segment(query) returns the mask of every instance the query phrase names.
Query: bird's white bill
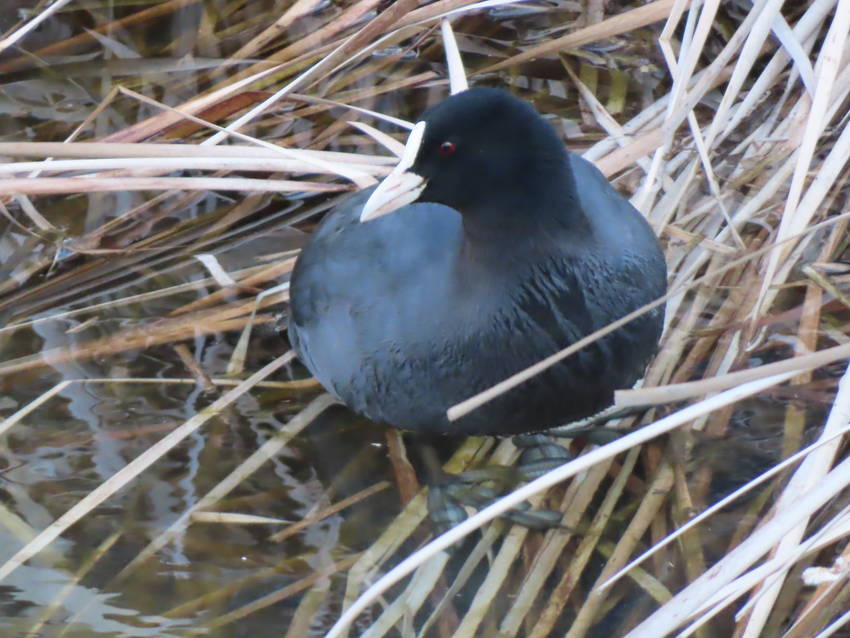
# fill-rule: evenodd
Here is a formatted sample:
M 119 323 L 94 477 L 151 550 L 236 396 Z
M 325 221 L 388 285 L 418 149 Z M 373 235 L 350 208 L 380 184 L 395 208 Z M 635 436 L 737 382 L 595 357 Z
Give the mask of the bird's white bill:
M 407 141 L 400 161 L 388 176 L 380 183 L 364 205 L 360 218 L 361 223 L 390 213 L 416 200 L 427 185 L 425 179 L 421 176 L 409 171 L 415 160 L 424 135 L 425 127 L 425 121 L 420 121 L 414 127 Z

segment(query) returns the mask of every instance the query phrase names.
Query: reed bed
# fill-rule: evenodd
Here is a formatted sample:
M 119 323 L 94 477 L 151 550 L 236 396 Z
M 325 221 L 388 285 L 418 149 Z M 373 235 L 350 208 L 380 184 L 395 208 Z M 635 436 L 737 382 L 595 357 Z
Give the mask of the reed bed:
M 191 626 L 170 624 L 163 635 L 240 635 L 240 625 L 263 610 L 281 614 L 280 635 L 441 636 L 783 636 L 789 638 L 850 635 L 850 460 L 847 447 L 850 401 L 846 242 L 850 195 L 850 0 L 732 1 L 431 2 L 356 0 L 328 7 L 314 0 L 270 3 L 271 12 L 240 3 L 170 0 L 111 12 L 100 6 L 76 10 L 97 18 L 89 28 L 27 47 L 69 4 L 60 1 L 25 14 L 0 39 L 0 81 L 6 106 L 21 103 L 16 85 L 49 91 L 54 76 L 84 74 L 88 54 L 103 50 L 103 98 L 72 114 L 52 104 L 28 133 L 0 128 L 0 211 L 3 215 L 0 372 L 7 393 L 53 384 L 5 412 L 0 431 L 6 440 L 72 387 L 113 384 L 130 394 L 150 385 L 203 386 L 215 397 L 41 528 L 30 524 L 0 565 L 0 581 L 51 553 L 59 540 L 161 460 L 259 391 L 300 392 L 303 399 L 286 424 L 194 499 L 169 526 L 150 532 L 131 559 L 109 574 L 103 591 L 120 591 L 155 556 L 202 524 L 261 528 L 270 542 L 284 543 L 349 512 L 380 494 L 397 493 L 398 514 L 360 547 L 343 541 L 323 549 L 321 562 L 286 556 L 290 582 L 276 589 L 266 584 L 282 567 L 266 567 L 156 612 L 158 619 L 192 618 Z M 619 406 L 644 406 L 643 413 L 604 424 L 621 435 L 603 446 L 580 437 L 571 444 L 576 459 L 523 487 L 436 540 L 425 518 L 425 498 L 398 432 L 385 434 L 394 473 L 351 492 L 329 490 L 300 521 L 227 510 L 227 499 L 314 424 L 335 402 L 307 380 L 289 381 L 280 371 L 293 360 L 282 339 L 267 339 L 287 305 L 287 280 L 303 235 L 343 192 L 366 187 L 388 172 L 417 111 L 447 94 L 461 71 L 443 61 L 454 50 L 451 24 L 470 84 L 502 86 L 533 101 L 563 132 L 568 144 L 600 167 L 647 217 L 664 243 L 670 276 L 665 335 L 641 387 L 617 393 Z M 185 375 L 85 377 L 87 362 L 126 360 L 168 347 Z M 74 580 L 20 635 L 48 632 L 68 593 L 112 552 L 121 529 L 99 537 L 97 550 L 72 567 Z M 447 469 L 511 463 L 517 454 L 508 440 L 470 439 L 458 443 Z M 539 532 L 494 518 L 522 500 L 563 512 L 560 527 Z M 184 27 L 180 38 L 162 43 L 158 57 L 135 57 L 127 44 L 167 18 Z M 225 361 L 200 362 L 185 345 L 230 334 Z M 63 322 L 77 326 L 35 349 L 30 331 Z M 237 262 L 231 256 L 268 237 L 263 252 Z M 99 318 L 118 309 L 133 321 L 105 324 Z M 452 409 L 457 415 L 492 396 L 486 393 Z M 581 344 L 540 363 L 541 367 L 568 356 Z

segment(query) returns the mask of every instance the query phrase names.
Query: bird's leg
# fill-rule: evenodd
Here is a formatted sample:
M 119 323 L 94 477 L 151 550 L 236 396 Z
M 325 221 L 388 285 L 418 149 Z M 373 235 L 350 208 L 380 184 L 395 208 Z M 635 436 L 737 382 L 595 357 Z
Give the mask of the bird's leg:
M 554 438 L 574 438 L 580 435 L 599 446 L 622 436 L 618 431 L 603 427 L 606 422 L 641 412 L 635 409 L 617 410 L 612 406 L 590 417 L 539 433 L 521 434 L 512 437 L 512 442 L 521 451 L 515 467 L 495 466 L 464 472 L 456 477 L 462 481 L 444 485 L 438 493 L 429 493 L 429 507 L 433 521 L 448 528 L 465 518 L 464 504 L 480 509 L 496 499 L 501 491 L 510 490 L 518 484 L 530 481 L 572 460 L 573 456 L 566 447 L 556 442 Z M 561 512 L 533 508 L 526 502 L 503 516 L 513 522 L 535 529 L 545 529 L 560 525 Z M 445 509 L 439 510 L 438 502 L 450 502 Z
M 466 482 L 465 476 L 457 480 L 451 480 L 439 485 L 434 485 L 429 488 L 428 502 L 429 514 L 437 533 L 444 533 L 467 518 L 467 507 L 477 510 L 487 507 L 499 498 L 504 491 L 481 482 Z M 544 530 L 559 526 L 562 514 L 558 511 L 532 508 L 531 503 L 523 502 L 500 516 L 514 523 L 533 529 Z
M 573 459 L 568 449 L 552 439 L 582 437 L 597 445 L 605 444 L 621 436 L 619 431 L 603 426 L 607 422 L 641 413 L 643 408 L 617 409 L 612 406 L 595 415 L 538 433 L 515 435 L 511 440 L 520 451 L 519 458 L 515 466 L 492 466 L 466 471 L 456 475 L 446 475 L 440 471 L 442 478 L 431 482 L 428 501 L 430 517 L 439 531 L 445 531 L 465 519 L 467 507 L 478 510 L 490 504 L 502 494 L 512 489 L 519 484 L 530 481 Z M 561 512 L 531 508 L 530 503 L 524 503 L 505 514 L 504 518 L 533 529 L 545 529 L 560 525 Z
M 518 485 L 533 479 L 532 459 L 544 462 L 541 458 L 551 451 L 563 462 L 568 459 L 566 450 L 550 441 L 548 447 L 544 443 L 549 440 L 544 436 L 539 440 L 532 435 L 526 435 L 526 440 L 531 440 L 532 450 L 520 452 L 520 464 L 516 466 L 494 465 L 451 475 L 443 473 L 440 480 L 430 482 L 428 502 L 430 516 L 438 531 L 443 532 L 465 519 L 467 514 L 466 508 L 481 510 Z M 533 508 L 527 501 L 513 508 L 501 516 L 515 523 L 534 529 L 548 529 L 560 525 L 561 512 Z M 518 447 L 523 448 L 522 442 Z M 526 455 L 525 461 L 521 460 Z
M 552 439 L 570 439 L 582 437 L 597 445 L 602 445 L 622 436 L 619 431 L 604 427 L 606 422 L 639 413 L 636 409 L 620 410 L 612 406 L 591 416 L 538 433 L 517 435 L 512 439 L 515 446 L 521 450 L 518 466 L 526 480 L 532 480 L 571 460 L 572 456 L 565 447 Z

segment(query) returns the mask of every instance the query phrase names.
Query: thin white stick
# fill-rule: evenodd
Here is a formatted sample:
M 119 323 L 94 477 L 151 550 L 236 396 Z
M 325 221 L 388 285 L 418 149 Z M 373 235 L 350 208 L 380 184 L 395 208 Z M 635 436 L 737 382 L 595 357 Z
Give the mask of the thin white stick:
M 41 24 L 45 20 L 70 2 L 72 0 L 57 0 L 54 4 L 47 8 L 29 22 L 14 32 L 6 38 L 0 41 L 0 52 L 4 51 L 8 47 L 16 43 Z
M 14 179 L 0 179 L 0 192 L 11 194 L 59 194 L 68 193 L 161 190 L 216 190 L 258 192 L 274 192 L 333 191 L 344 190 L 344 187 L 331 185 L 291 180 L 275 180 L 243 178 L 191 177 L 121 177 L 108 178 L 86 177 L 41 177 L 37 179 L 22 178 Z
M 37 162 L 0 163 L 0 175 L 16 175 L 36 170 L 45 174 L 72 171 L 151 170 L 151 169 L 172 171 L 193 169 L 218 171 L 223 170 L 269 172 L 296 172 L 330 174 L 340 174 L 333 163 L 330 167 L 320 167 L 297 159 L 281 158 L 213 157 L 175 157 L 117 157 L 106 159 L 74 159 Z M 372 174 L 383 175 L 389 173 L 389 167 L 374 167 L 367 164 L 357 164 L 349 167 Z
M 460 52 L 449 20 L 443 19 L 441 22 L 441 30 L 449 76 L 450 86 L 450 91 L 452 95 L 460 93 L 468 89 L 468 84 Z
M 67 387 L 75 381 L 71 380 L 66 380 L 59 383 L 5 419 L 0 424 L 0 435 L 4 434 L 5 432 L 38 407 L 39 407 L 51 398 L 61 392 Z
M 192 144 L 123 143 L 103 142 L 0 142 L 0 156 L 30 157 L 97 158 L 215 158 L 276 159 L 280 161 L 302 160 L 306 163 L 315 164 L 311 161 L 317 158 L 325 161 L 356 164 L 385 164 L 394 166 L 397 161 L 393 158 L 343 152 L 306 149 L 287 149 L 286 157 L 281 156 L 279 147 L 262 148 L 252 144 L 235 144 L 226 146 L 208 147 Z M 49 167 L 50 163 L 45 163 L 43 168 Z

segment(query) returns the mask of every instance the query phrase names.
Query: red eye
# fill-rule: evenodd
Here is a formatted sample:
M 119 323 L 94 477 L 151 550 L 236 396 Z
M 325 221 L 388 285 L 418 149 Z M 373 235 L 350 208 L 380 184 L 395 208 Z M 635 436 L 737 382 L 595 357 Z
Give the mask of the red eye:
M 446 141 L 440 145 L 439 149 L 439 153 L 444 156 L 450 156 L 455 152 L 456 148 L 454 143 Z

